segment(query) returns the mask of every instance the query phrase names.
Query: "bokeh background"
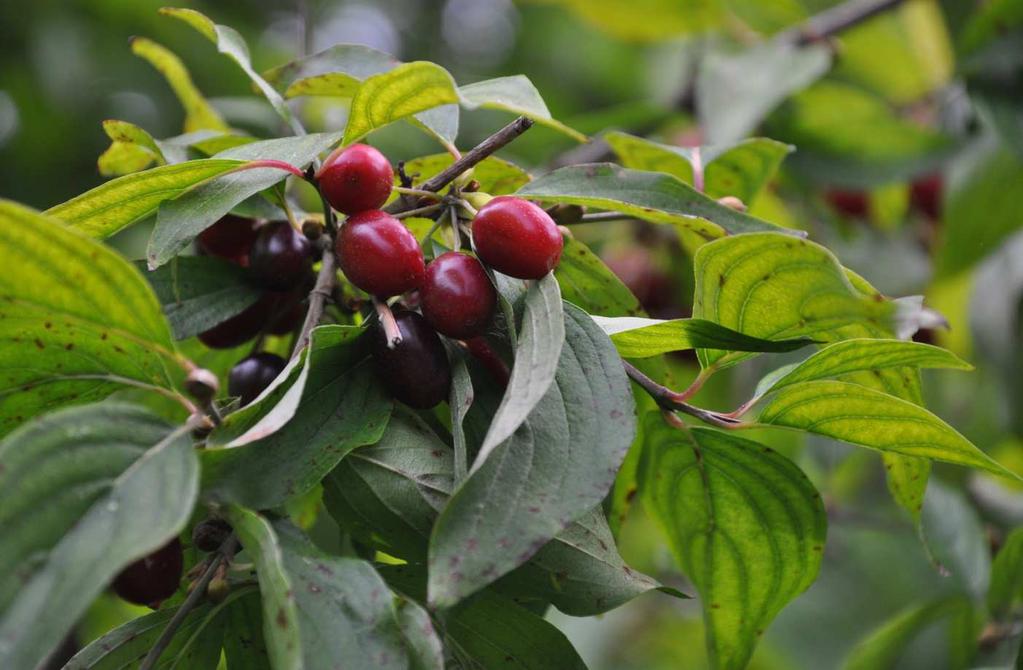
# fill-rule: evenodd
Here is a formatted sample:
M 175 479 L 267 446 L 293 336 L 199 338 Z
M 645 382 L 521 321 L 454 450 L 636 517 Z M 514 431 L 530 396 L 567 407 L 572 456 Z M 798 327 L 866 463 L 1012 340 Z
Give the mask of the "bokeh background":
M 770 188 L 749 205 L 762 218 L 804 230 L 890 296 L 922 295 L 951 327 L 927 329 L 917 337 L 947 346 L 977 366 L 973 373 L 924 371 L 928 406 L 1001 462 L 1023 473 L 1023 38 L 1023 1 L 908 0 L 824 42 L 835 54 L 827 74 L 786 91 L 787 65 L 768 66 L 750 50 L 834 4 L 828 0 L 378 0 L 232 1 L 185 3 L 242 32 L 260 70 L 343 41 L 367 44 L 406 60 L 436 60 L 462 83 L 508 74 L 527 74 L 540 90 L 555 117 L 588 134 L 614 128 L 682 147 L 717 141 L 729 115 L 764 117 L 754 133 L 796 145 Z M 192 29 L 157 15 L 161 0 L 0 0 L 0 194 L 43 209 L 103 182 L 95 161 L 109 143 L 99 124 L 109 118 L 128 120 L 163 138 L 182 133 L 183 110 L 163 79 L 127 46 L 130 35 L 145 35 L 181 55 L 197 85 L 233 126 L 259 136 L 281 132 L 276 119 L 239 70 Z M 891 502 L 877 455 L 813 437 L 771 432 L 760 437 L 794 458 L 826 496 L 830 525 L 824 565 L 816 585 L 786 609 L 766 633 L 753 668 L 836 668 L 866 634 L 908 609 L 954 596 L 982 605 L 993 554 L 1010 529 L 1023 523 L 1023 492 L 983 475 L 938 465 L 926 496 L 922 542 L 908 517 Z M 705 668 L 699 606 L 654 593 L 593 620 L 550 614 L 594 669 Z M 691 297 L 691 264 L 682 246 L 664 229 L 627 222 L 577 228 L 656 316 L 686 315 Z M 895 668 L 958 668 L 955 643 L 963 632 L 981 647 L 973 667 L 1011 667 L 1019 646 L 1020 623 L 995 626 L 975 617 L 938 617 L 910 639 Z M 539 126 L 501 153 L 538 174 L 565 162 L 612 159 L 600 142 L 584 147 Z M 638 505 L 620 530 L 621 552 L 633 566 L 690 592 L 657 531 Z M 766 356 L 714 378 L 696 402 L 728 410 L 746 398 L 761 374 L 788 360 Z M 438 151 L 428 137 L 397 126 L 371 138 L 395 160 Z M 466 112 L 458 144 L 466 148 L 508 120 L 500 112 Z M 317 130 L 344 122 L 338 102 L 316 101 L 302 110 Z M 118 617 L 99 609 L 81 631 L 87 642 Z M 673 359 L 673 373 L 683 386 L 696 372 L 692 361 Z M 144 235 L 114 240 L 130 256 Z

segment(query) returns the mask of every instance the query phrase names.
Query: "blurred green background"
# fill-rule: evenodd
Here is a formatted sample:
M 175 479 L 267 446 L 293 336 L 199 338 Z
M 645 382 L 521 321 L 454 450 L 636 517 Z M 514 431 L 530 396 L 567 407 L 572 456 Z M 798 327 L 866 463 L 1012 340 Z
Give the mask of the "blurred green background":
M 613 128 L 678 146 L 730 142 L 752 132 L 796 145 L 770 189 L 747 205 L 762 218 L 806 231 L 889 296 L 920 295 L 948 320 L 950 329 L 928 328 L 917 337 L 945 345 L 978 366 L 974 373 L 924 371 L 929 407 L 1009 467 L 1023 472 L 1023 145 L 1023 1 L 908 0 L 822 43 L 832 64 L 811 76 L 799 76 L 798 60 L 765 56 L 766 41 L 831 6 L 829 0 L 424 0 L 233 2 L 185 3 L 242 32 L 260 70 L 343 41 L 367 44 L 407 60 L 431 60 L 446 66 L 460 83 L 520 72 L 533 79 L 555 117 L 590 135 Z M 926 545 L 887 493 L 879 457 L 822 439 L 768 431 L 761 438 L 795 459 L 826 496 L 830 525 L 824 565 L 816 585 L 785 609 L 765 635 L 753 668 L 835 668 L 869 632 L 906 610 L 959 596 L 977 605 L 963 617 L 935 617 L 912 631 L 893 668 L 963 668 L 954 655 L 956 638 L 965 630 L 981 651 L 969 667 L 1011 668 L 1019 647 L 1020 621 L 985 623 L 980 615 L 994 551 L 1012 527 L 1023 525 L 1023 493 L 984 475 L 937 465 L 923 514 Z M 136 123 L 160 138 L 182 133 L 183 110 L 161 76 L 129 50 L 128 37 L 143 34 L 181 55 L 196 83 L 233 126 L 262 137 L 282 132 L 271 111 L 251 90 L 243 73 L 185 25 L 159 16 L 157 0 L 0 1 L 0 195 L 44 209 L 102 182 L 95 159 L 110 143 L 99 124 L 110 117 Z M 586 620 L 551 614 L 594 669 L 704 668 L 699 605 L 650 593 L 603 617 Z M 687 314 L 692 270 L 684 245 L 658 228 L 625 223 L 577 228 L 656 315 Z M 691 593 L 654 526 L 637 506 L 619 533 L 622 554 L 633 566 Z M 613 159 L 605 144 L 577 147 L 563 136 L 538 126 L 501 154 L 537 173 L 566 162 Z M 714 378 L 695 400 L 714 409 L 731 409 L 747 397 L 760 375 L 787 360 L 782 356 L 767 356 Z M 426 136 L 397 126 L 370 138 L 395 161 L 439 150 Z M 467 148 L 508 120 L 498 112 L 465 112 L 458 145 Z M 338 126 L 345 118 L 328 102 L 315 102 L 302 110 L 314 128 Z M 693 362 L 673 360 L 673 375 L 684 386 L 696 371 Z M 116 240 L 129 255 L 136 253 L 137 238 Z M 104 627 L 95 619 L 85 636 Z

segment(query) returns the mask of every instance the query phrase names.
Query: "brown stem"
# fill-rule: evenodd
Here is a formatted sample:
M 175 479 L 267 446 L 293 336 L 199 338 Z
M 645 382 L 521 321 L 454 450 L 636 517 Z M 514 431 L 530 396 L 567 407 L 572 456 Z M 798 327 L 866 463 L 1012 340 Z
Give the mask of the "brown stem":
M 443 188 L 464 172 L 505 146 L 530 128 L 534 122 L 526 117 L 519 117 L 509 124 L 484 140 L 474 148 L 463 155 L 450 166 L 419 186 L 418 190 L 436 192 Z M 400 212 L 407 207 L 404 197 L 398 199 L 385 209 L 390 213 Z
M 373 303 L 382 326 L 387 340 L 387 348 L 392 349 L 403 341 L 402 335 L 392 312 L 386 302 L 374 298 Z
M 324 311 L 327 300 L 331 298 L 336 280 L 336 263 L 331 236 L 325 235 L 318 240 L 323 251 L 321 266 L 315 285 L 309 295 L 309 305 L 303 325 L 295 344 L 291 357 L 295 358 L 304 347 L 308 345 L 312 331 L 319 323 Z
M 160 656 L 166 649 L 189 613 L 197 606 L 205 593 L 210 582 L 223 562 L 230 559 L 236 549 L 237 543 L 233 533 L 215 554 L 209 558 L 208 565 L 191 592 L 175 613 L 157 641 L 148 653 L 140 666 L 140 670 L 153 670 Z
M 817 14 L 804 23 L 785 32 L 780 38 L 793 41 L 798 45 L 803 46 L 824 40 L 859 24 L 881 13 L 900 5 L 905 0 L 850 0 Z
M 682 394 L 672 390 L 654 381 L 641 372 L 627 361 L 623 361 L 628 376 L 649 394 L 661 408 L 672 412 L 677 411 L 693 416 L 709 424 L 724 428 L 735 428 L 744 425 L 742 422 L 719 413 L 704 409 L 688 404 Z

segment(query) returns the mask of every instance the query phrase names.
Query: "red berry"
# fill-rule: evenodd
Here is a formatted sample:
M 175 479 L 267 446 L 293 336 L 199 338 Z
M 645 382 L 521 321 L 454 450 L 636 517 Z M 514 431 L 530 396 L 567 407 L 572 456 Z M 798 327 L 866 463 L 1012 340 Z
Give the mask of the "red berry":
M 408 311 L 401 311 L 394 314 L 403 341 L 389 349 L 386 335 L 380 321 L 375 325 L 371 333 L 371 344 L 372 356 L 379 376 L 385 388 L 398 400 L 416 409 L 428 409 L 447 399 L 449 391 L 451 378 L 446 351 L 440 338 L 420 314 Z
M 457 252 L 447 252 L 438 257 L 427 266 L 424 282 L 420 290 L 421 307 L 423 315 L 432 327 L 441 333 L 450 337 L 463 340 L 482 334 L 486 329 L 496 305 L 496 292 L 483 267 L 476 258 Z
M 472 235 L 477 254 L 483 262 L 506 275 L 523 279 L 540 279 L 557 266 L 563 247 L 563 240 L 555 223 L 543 209 L 533 203 L 514 197 L 500 196 L 493 199 L 480 209 L 472 224 Z
M 287 362 L 279 356 L 266 352 L 259 352 L 241 360 L 230 370 L 228 382 L 228 395 L 240 397 L 240 402 L 243 406 L 248 404 L 262 393 L 280 373 L 286 366 Z
M 183 552 L 180 540 L 176 537 L 163 547 L 125 567 L 115 579 L 112 586 L 118 596 L 129 602 L 141 605 L 155 604 L 170 597 L 177 589 L 183 573 Z
M 198 235 L 195 241 L 196 252 L 200 255 L 208 255 L 222 258 L 244 267 L 248 265 L 250 249 L 257 236 L 254 220 L 229 214 L 217 221 Z
M 910 192 L 911 204 L 922 213 L 932 220 L 940 220 L 941 205 L 943 186 L 943 181 L 940 174 L 935 173 L 912 182 Z
M 352 216 L 346 220 L 337 237 L 336 248 L 339 265 L 349 280 L 357 287 L 377 297 L 387 297 L 400 294 L 418 288 L 424 279 L 425 267 L 422 252 L 414 235 L 398 220 L 381 210 L 370 210 Z
M 307 277 L 313 262 L 312 245 L 304 235 L 297 231 L 286 221 L 270 222 L 261 228 L 250 250 L 249 263 L 254 278 L 263 286 L 272 290 L 288 290 L 299 284 Z
M 362 144 L 354 144 L 332 154 L 321 167 L 317 175 L 321 192 L 334 209 L 349 215 L 361 212 L 380 208 L 390 196 L 394 179 L 393 169 L 385 156 L 375 148 Z
M 263 297 L 271 303 L 268 312 L 268 321 L 264 332 L 275 335 L 285 335 L 294 331 L 303 322 L 306 310 L 306 306 L 303 301 L 308 292 L 305 286 L 286 292 L 269 292 Z
M 867 218 L 869 215 L 869 201 L 866 193 L 862 191 L 858 191 L 835 189 L 830 189 L 825 195 L 828 202 L 837 212 L 845 216 L 853 218 Z

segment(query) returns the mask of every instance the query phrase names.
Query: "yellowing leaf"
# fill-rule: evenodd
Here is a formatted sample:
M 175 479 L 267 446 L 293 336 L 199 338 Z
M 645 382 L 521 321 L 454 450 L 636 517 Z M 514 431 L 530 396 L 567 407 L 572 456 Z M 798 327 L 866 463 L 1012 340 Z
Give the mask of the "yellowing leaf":
M 399 66 L 388 72 L 368 77 L 359 88 L 352 102 L 343 142 L 349 144 L 361 138 L 370 132 L 393 122 L 442 105 L 456 103 L 459 99 L 452 76 L 443 68 L 430 62 L 411 62 Z
M 193 82 L 189 73 L 179 58 L 166 48 L 146 38 L 136 37 L 131 42 L 132 52 L 146 60 L 164 76 L 185 109 L 186 117 L 184 126 L 185 132 L 207 129 L 225 131 L 230 129 L 219 114 L 206 100 Z

